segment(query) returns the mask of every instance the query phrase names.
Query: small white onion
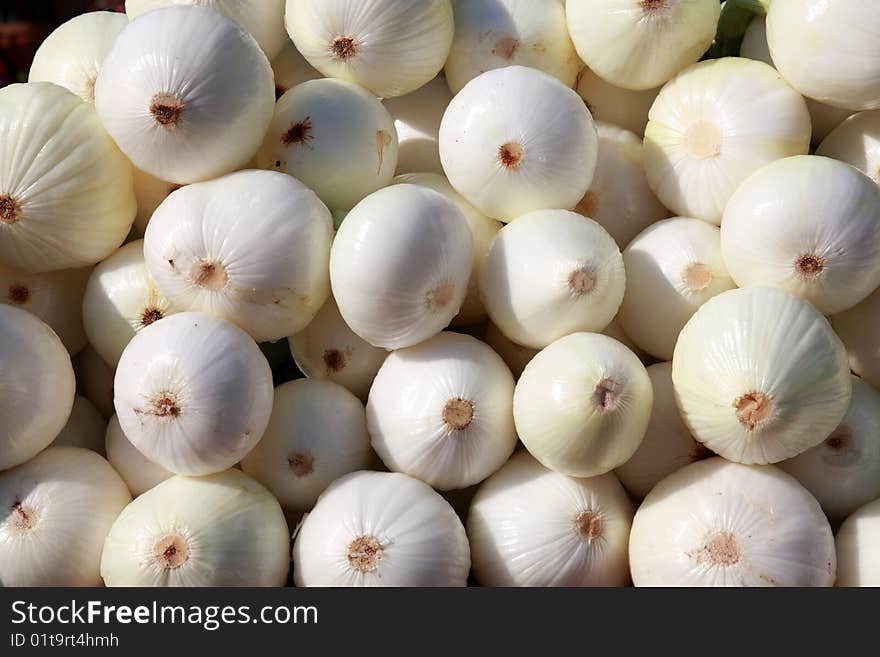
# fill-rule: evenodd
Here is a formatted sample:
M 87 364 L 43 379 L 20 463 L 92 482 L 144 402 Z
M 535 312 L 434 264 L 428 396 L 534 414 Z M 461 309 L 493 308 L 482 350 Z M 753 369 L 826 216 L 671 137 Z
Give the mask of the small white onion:
M 790 587 L 831 586 L 835 579 L 836 561 L 832 531 L 816 500 L 792 477 L 773 466 L 748 466 L 714 458 L 687 465 L 660 482 L 648 495 L 636 513 L 630 537 L 629 552 L 632 576 L 636 586 L 773 586 Z
M 653 393 L 651 417 L 643 439 L 639 447 L 630 459 L 615 470 L 617 477 L 626 489 L 637 498 L 644 498 L 657 483 L 683 466 L 712 455 L 711 451 L 694 439 L 682 420 L 675 399 L 672 377 L 672 365 L 669 361 L 649 365 L 646 369 L 651 381 Z
M 630 580 L 628 564 L 628 539 L 634 509 L 623 488 L 612 473 L 589 478 L 573 478 L 547 470 L 526 452 L 519 452 L 500 470 L 479 487 L 468 514 L 467 531 L 471 542 L 474 575 L 482 586 L 568 586 L 626 586 Z
M 64 427 L 71 413 L 75 394 L 75 379 L 69 355 L 60 340 L 51 328 L 32 314 L 9 305 L 0 304 L 0 370 L 3 374 L 0 384 L 0 428 L 0 471 L 24 463 L 49 445 Z
M 880 288 L 860 303 L 846 311 L 832 317 L 833 327 L 845 345 L 852 371 L 875 387 L 880 388 L 880 349 L 876 337 L 880 328 Z
M 136 210 L 131 167 L 102 127 L 94 108 L 66 89 L 47 82 L 10 85 L 0 90 L 0 206 L 0 263 L 33 272 L 41 272 L 82 267 L 102 260 L 120 246 L 130 230 Z
M 439 132 L 440 155 L 444 170 L 452 186 L 485 215 L 505 221 L 532 211 L 550 208 L 572 209 L 586 192 L 593 178 L 597 156 L 597 135 L 589 112 L 578 95 L 556 79 L 537 70 L 521 66 L 511 66 L 487 72 L 473 79 L 454 97 L 444 115 Z
M 137 214 L 134 221 L 134 230 L 142 237 L 154 212 L 170 193 L 180 188 L 181 185 L 161 180 L 137 168 L 133 168 L 134 180 L 134 190 L 137 201 Z
M 837 569 L 836 586 L 841 587 L 880 587 L 880 552 L 876 549 L 880 539 L 880 498 L 862 507 L 848 518 L 841 526 L 836 537 Z
M 0 473 L 0 508 L 4 509 L 0 521 L 0 586 L 7 587 L 98 587 L 101 583 L 99 564 L 105 539 L 113 522 L 131 498 L 125 485 L 107 461 L 93 451 L 75 447 L 51 447 L 23 465 Z
M 558 340 L 538 353 L 525 368 L 516 386 L 514 398 L 514 413 L 516 428 L 523 444 L 544 466 L 568 476 L 587 477 L 603 474 L 625 463 L 635 452 L 642 440 L 651 417 L 652 399 L 651 382 L 643 365 L 633 353 L 613 338 L 593 333 L 574 333 Z
M 208 8 L 197 6 L 169 6 L 145 13 L 134 20 L 119 35 L 98 76 L 95 95 L 97 108 L 106 129 L 136 167 L 160 179 L 182 184 L 213 178 L 241 167 L 253 157 L 271 120 L 274 101 L 273 73 L 268 61 L 252 37 L 234 21 Z
M 788 82 L 804 95 L 839 107 L 857 110 L 880 108 L 880 3 L 859 1 L 829 2 L 825 0 L 773 0 L 767 11 L 766 28 L 769 47 L 774 63 Z
M 68 89 L 87 102 L 94 103 L 95 83 L 100 69 L 117 36 L 129 22 L 123 14 L 106 11 L 96 11 L 76 16 L 55 29 L 42 43 L 34 55 L 28 78 L 29 82 L 45 81 L 54 83 Z
M 82 300 L 90 273 L 89 268 L 57 271 L 35 274 L 0 264 L 0 303 L 12 305 L 32 313 L 51 327 L 62 341 L 71 355 L 79 353 L 86 345 L 88 341 L 83 326 Z
M 233 466 L 253 448 L 263 434 L 271 413 L 273 391 L 271 370 L 261 351 L 248 335 L 231 323 L 202 313 L 182 312 L 168 317 L 145 328 L 133 338 L 122 354 L 115 376 L 115 408 L 122 430 L 132 443 L 152 461 L 175 473 L 191 475 L 212 474 Z
M 103 438 L 107 458 L 122 478 L 132 495 L 136 497 L 151 489 L 174 474 L 151 461 L 140 452 L 128 439 L 123 432 L 115 415 L 110 420 Z
M 135 334 L 147 326 L 177 311 L 159 290 L 148 272 L 143 253 L 144 240 L 138 240 L 127 244 L 92 270 L 84 296 L 82 307 L 85 330 L 89 342 L 105 362 L 115 367 L 122 353 Z
M 576 90 L 586 104 L 594 120 L 612 124 L 635 133 L 639 138 L 643 137 L 650 109 L 661 87 L 643 90 L 631 90 L 615 86 L 605 81 L 587 67 L 583 67 L 578 75 Z
M 305 58 L 322 74 L 356 83 L 380 97 L 387 98 L 404 95 L 416 90 L 438 74 L 447 58 L 453 37 L 454 23 L 450 0 L 358 0 L 356 8 L 349 0 L 287 0 L 285 22 L 289 35 Z
M 626 282 L 623 260 L 619 249 L 609 234 L 595 221 L 565 210 L 548 210 L 530 213 L 505 226 L 491 244 L 483 266 L 480 283 L 481 295 L 490 317 L 508 338 L 526 347 L 542 348 L 560 337 L 579 331 L 601 331 L 613 320 L 623 299 Z
M 846 415 L 838 427 L 818 445 L 789 460 L 781 462 L 779 466 L 797 479 L 816 497 L 826 514 L 833 519 L 842 520 L 865 504 L 880 497 L 880 392 L 853 376 L 851 402 Z
M 338 384 L 321 379 L 301 379 L 284 383 L 275 390 L 273 410 L 267 429 L 257 445 L 241 462 L 242 470 L 268 488 L 276 496 L 286 513 L 308 511 L 313 507 L 319 496 L 334 480 L 348 473 L 368 468 L 373 460 L 364 407 L 354 395 Z
M 818 444 L 834 430 L 843 418 L 850 403 L 851 384 L 845 349 L 825 318 L 806 302 L 780 289 L 756 287 L 727 291 L 709 300 L 695 313 L 682 330 L 674 351 L 672 375 L 677 401 L 684 420 L 695 438 L 726 459 L 743 463 L 774 463 L 794 456 Z
M 104 418 L 108 419 L 115 413 L 114 404 L 114 370 L 98 354 L 91 345 L 87 345 L 75 358 L 74 365 L 77 387 L 77 391 L 94 404 Z
M 469 326 L 476 325 L 486 320 L 488 314 L 480 297 L 479 282 L 484 263 L 492 240 L 502 228 L 501 222 L 485 216 L 464 199 L 449 183 L 443 174 L 425 173 L 412 173 L 395 177 L 394 182 L 420 185 L 439 192 L 455 204 L 461 212 L 466 221 L 471 234 L 473 249 L 473 259 L 467 294 L 458 313 L 451 322 L 452 326 Z
M 849 117 L 828 134 L 816 150 L 817 155 L 828 157 L 853 165 L 873 180 L 876 184 L 880 184 L 880 110 L 859 112 Z
M 296 178 L 315 191 L 324 203 L 332 210 L 349 210 L 367 195 L 389 184 L 394 175 L 398 156 L 398 136 L 391 116 L 379 100 L 355 84 L 336 79 L 318 79 L 304 82 L 285 93 L 277 103 L 272 120 L 257 156 L 257 163 L 260 168 L 282 171 Z
M 371 388 L 367 405 L 367 424 L 373 447 L 388 469 L 419 478 L 438 490 L 460 489 L 479 483 L 500 468 L 513 452 L 517 439 L 512 410 L 514 380 L 503 360 L 489 347 L 471 336 L 444 332 L 418 345 L 392 352 L 382 365 Z
M 555 77 L 568 87 L 574 86 L 580 64 L 578 55 L 569 37 L 563 0 L 545 0 L 541 2 L 529 0 L 452 0 L 455 22 L 455 31 L 451 49 L 445 67 L 446 78 L 453 93 L 458 93 L 470 80 L 487 71 L 512 65 L 521 65 L 540 70 Z
M 713 39 L 720 14 L 721 5 L 714 0 L 567 0 L 565 7 L 569 32 L 581 59 L 602 78 L 617 86 L 632 89 L 648 89 L 661 85 L 687 66 L 697 61 L 708 49 Z
M 291 41 L 286 39 L 285 45 L 277 55 L 272 59 L 271 64 L 274 75 L 276 97 L 279 97 L 292 88 L 303 82 L 324 77 L 309 64 Z
M 645 168 L 650 185 L 664 205 L 679 215 L 693 217 L 719 224 L 726 203 L 738 186 L 752 173 L 762 166 L 779 158 L 807 153 L 811 132 L 810 118 L 803 99 L 773 68 L 762 62 L 741 58 L 728 57 L 702 62 L 688 68 L 663 87 L 651 109 L 645 135 Z
M 330 271 L 333 294 L 343 318 L 355 333 L 372 345 L 392 349 L 415 345 L 431 337 L 446 327 L 459 310 L 466 295 L 471 271 L 473 250 L 470 232 L 461 212 L 453 202 L 434 190 L 412 184 L 398 184 L 371 194 L 347 215 L 336 236 L 331 250 Z
M 293 551 L 293 573 L 296 586 L 344 586 L 464 587 L 466 583 L 470 566 L 470 549 L 464 528 L 451 506 L 425 483 L 403 474 L 360 471 L 344 476 L 333 483 L 320 497 L 313 511 L 306 516 L 295 540 Z
M 624 249 L 638 233 L 653 223 L 669 216 L 669 212 L 659 201 L 649 186 L 645 173 L 642 141 L 633 132 L 597 121 L 598 147 L 597 165 L 590 188 L 576 207 L 575 211 L 598 222 L 614 238 L 620 249 Z
M 849 165 L 825 157 L 797 156 L 776 161 L 755 172 L 736 191 L 725 208 L 721 231 L 721 249 L 730 275 L 739 286 L 761 285 L 781 288 L 808 301 L 824 314 L 841 312 L 860 302 L 880 284 L 880 189 L 868 178 Z
M 398 137 L 398 158 L 396 170 L 397 174 L 410 173 L 431 173 L 444 174 L 439 153 L 439 132 L 442 118 L 452 98 L 445 79 L 441 77 L 437 77 L 417 90 L 402 96 L 385 100 L 384 105 L 393 118 Z
M 50 445 L 55 446 L 79 447 L 91 450 L 103 456 L 105 452 L 105 434 L 107 426 L 107 422 L 94 405 L 84 397 L 76 394 L 71 413 L 64 427 Z
M 624 251 L 623 256 L 627 279 L 627 288 L 620 310 L 620 318 L 623 329 L 638 346 L 661 360 L 671 360 L 679 332 L 700 306 L 715 295 L 736 287 L 728 272 L 722 257 L 720 233 L 718 228 L 701 220 L 677 217 L 661 221 L 648 227 L 635 238 Z
M 213 587 L 222 586 L 276 587 L 284 585 L 289 569 L 289 530 L 283 513 L 276 499 L 261 485 L 238 470 L 232 469 L 211 476 L 194 478 L 175 476 L 161 483 L 138 497 L 123 510 L 108 533 L 101 560 L 101 573 L 107 586 Z
M 311 190 L 294 178 L 277 172 L 249 170 L 234 173 L 212 181 L 190 185 L 174 192 L 158 207 L 147 229 L 142 249 L 147 267 L 158 289 L 175 307 L 209 313 L 235 323 L 261 342 L 278 340 L 305 327 L 325 302 L 329 293 L 328 267 L 332 229 L 332 215 Z

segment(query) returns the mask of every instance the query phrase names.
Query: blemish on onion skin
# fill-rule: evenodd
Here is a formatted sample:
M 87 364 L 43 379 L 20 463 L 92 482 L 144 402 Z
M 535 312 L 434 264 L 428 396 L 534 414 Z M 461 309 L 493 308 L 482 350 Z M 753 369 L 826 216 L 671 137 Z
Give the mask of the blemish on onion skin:
M 841 424 L 835 430 L 824 442 L 827 447 L 834 451 L 841 452 L 847 449 L 852 438 L 852 431 L 848 426 Z
M 214 291 L 221 290 L 227 286 L 229 278 L 225 268 L 219 263 L 207 261 L 202 261 L 198 266 L 192 276 L 193 283 L 198 286 Z
M 160 309 L 153 307 L 148 308 L 145 308 L 141 314 L 140 322 L 141 326 L 146 327 L 164 318 L 164 315 Z
M 179 123 L 185 108 L 185 104 L 171 94 L 166 92 L 156 94 L 152 99 L 149 110 L 157 123 L 167 128 L 173 128 Z
M 21 218 L 21 207 L 17 200 L 8 194 L 0 195 L 0 221 L 10 225 L 17 223 Z
M 510 60 L 515 56 L 520 44 L 519 40 L 509 36 L 504 36 L 496 42 L 491 52 L 495 55 L 503 59 Z
M 28 508 L 24 507 L 20 499 L 16 499 L 10 509 L 13 513 L 13 518 L 12 523 L 16 529 L 24 531 L 32 529 L 36 523 L 36 519 L 33 517 L 33 513 Z
M 773 403 L 771 398 L 763 393 L 754 391 L 745 394 L 737 398 L 733 404 L 737 418 L 744 427 L 749 431 L 753 431 L 760 427 L 771 419 L 773 411 Z
M 312 131 L 313 127 L 310 116 L 306 116 L 304 119 L 291 125 L 288 129 L 282 136 L 281 140 L 284 144 L 289 146 L 298 144 L 305 145 L 313 139 Z
M 386 145 L 390 144 L 391 139 L 389 134 L 383 130 L 378 130 L 376 133 L 376 146 L 378 158 L 378 163 L 376 171 L 376 175 L 380 174 L 383 163 L 384 155 L 384 150 Z
M 326 368 L 327 374 L 340 372 L 345 368 L 347 361 L 347 356 L 344 351 L 337 349 L 326 349 L 323 354 L 322 359 Z
M 455 283 L 443 283 L 431 290 L 426 295 L 426 304 L 429 309 L 434 310 L 439 310 L 449 305 L 452 301 L 455 288 Z
M 330 43 L 330 51 L 334 59 L 345 62 L 356 55 L 358 51 L 358 45 L 353 37 L 338 36 Z
M 24 305 L 30 298 L 30 290 L 25 284 L 14 284 L 9 287 L 8 294 L 8 298 L 11 304 L 16 305 Z
M 287 460 L 288 466 L 297 478 L 308 475 L 314 471 L 314 458 L 308 451 L 299 451 L 290 455 Z
M 522 145 L 516 142 L 507 142 L 499 147 L 498 152 L 498 162 L 504 167 L 510 170 L 514 170 L 518 168 L 522 161 L 524 154 Z
M 727 531 L 719 531 L 708 538 L 703 546 L 688 555 L 699 563 L 707 563 L 714 566 L 727 567 L 739 563 L 741 556 L 741 551 L 734 535 Z
M 378 569 L 378 565 L 383 553 L 382 547 L 379 541 L 373 536 L 359 536 L 349 544 L 347 554 L 347 559 L 350 566 L 355 570 L 364 573 L 374 572 Z

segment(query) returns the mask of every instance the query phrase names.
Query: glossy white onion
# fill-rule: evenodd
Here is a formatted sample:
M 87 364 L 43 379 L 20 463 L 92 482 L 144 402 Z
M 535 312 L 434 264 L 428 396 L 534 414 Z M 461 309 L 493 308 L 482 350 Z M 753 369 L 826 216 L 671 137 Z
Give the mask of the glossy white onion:
M 725 209 L 721 230 L 721 250 L 730 275 L 739 286 L 761 285 L 781 288 L 808 301 L 824 314 L 840 313 L 858 303 L 880 285 L 880 190 L 875 183 L 849 165 L 825 157 L 799 156 L 776 161 L 755 172 L 735 192 Z
M 853 165 L 873 180 L 876 184 L 880 184 L 880 110 L 859 112 L 849 117 L 830 132 L 815 151 L 817 155 L 828 157 Z
M 831 586 L 835 579 L 836 561 L 832 531 L 816 500 L 792 477 L 773 466 L 749 466 L 712 458 L 682 468 L 659 483 L 648 495 L 636 513 L 630 537 L 629 552 L 632 576 L 636 586 L 771 586 L 792 587 Z
M 818 444 L 834 430 L 843 418 L 850 403 L 851 384 L 845 349 L 825 318 L 806 302 L 780 289 L 756 287 L 724 292 L 706 302 L 684 326 L 675 348 L 672 374 L 677 401 L 684 420 L 695 438 L 726 459 L 743 463 L 774 463 L 794 456 Z
M 837 567 L 837 575 L 836 586 L 841 587 L 880 587 L 880 554 L 876 548 L 880 539 L 880 498 L 862 507 L 845 521 L 840 528 L 836 537 Z
M 115 413 L 114 404 L 114 370 L 98 354 L 91 345 L 87 345 L 75 358 L 74 363 L 77 391 L 94 404 L 104 418 L 108 419 Z
M 133 168 L 135 194 L 137 201 L 137 214 L 134 221 L 134 228 L 139 236 L 143 236 L 153 213 L 171 192 L 179 189 L 181 185 L 161 180 L 136 168 Z
M 276 98 L 290 89 L 305 81 L 319 79 L 323 76 L 309 64 L 291 41 L 287 38 L 285 44 L 278 54 L 272 59 L 271 64 L 274 75 Z
M 651 415 L 652 399 L 651 382 L 643 365 L 633 353 L 613 338 L 593 333 L 576 333 L 559 339 L 538 353 L 525 368 L 516 386 L 514 398 L 514 413 L 516 428 L 523 444 L 543 465 L 562 474 L 585 477 L 603 474 L 625 463 L 637 449 L 645 433 Z
M 109 532 L 101 560 L 101 573 L 107 586 L 152 586 L 167 587 L 244 586 L 257 587 L 284 586 L 289 568 L 289 530 L 283 513 L 277 501 L 263 486 L 236 469 L 205 477 L 192 478 L 177 476 L 166 480 L 140 496 L 123 510 Z
M 118 37 L 99 74 L 96 86 L 96 106 L 106 129 L 136 167 L 160 179 L 182 184 L 213 178 L 244 166 L 254 155 L 271 120 L 274 102 L 273 73 L 268 61 L 252 37 L 234 21 L 208 8 L 196 6 L 170 6 L 148 12 L 132 21 Z
M 103 456 L 105 452 L 105 434 L 107 426 L 107 422 L 94 405 L 84 397 L 76 394 L 70 415 L 64 427 L 50 445 L 55 446 L 79 447 L 91 450 Z
M 127 486 L 132 496 L 136 497 L 151 489 L 174 474 L 151 461 L 140 452 L 128 439 L 123 432 L 115 415 L 110 420 L 103 438 L 107 459 L 119 474 Z
M 234 173 L 212 181 L 189 185 L 171 194 L 155 212 L 146 232 L 143 249 L 146 266 L 158 289 L 176 307 L 209 313 L 237 324 L 260 342 L 278 340 L 305 327 L 325 302 L 329 293 L 328 265 L 332 230 L 332 216 L 314 193 L 294 178 L 277 172 L 249 170 Z
M 880 288 L 860 303 L 845 312 L 835 315 L 832 319 L 834 329 L 845 345 L 852 371 L 874 386 L 880 389 L 880 348 L 875 337 L 880 329 Z
M 605 81 L 587 67 L 583 67 L 578 75 L 576 90 L 586 104 L 594 120 L 612 124 L 633 132 L 639 137 L 643 137 L 648 120 L 648 114 L 660 88 L 641 90 L 631 90 L 615 86 Z
M 452 186 L 473 205 L 487 216 L 506 221 L 532 211 L 550 208 L 572 209 L 586 192 L 592 180 L 597 158 L 597 135 L 589 112 L 578 95 L 556 79 L 537 70 L 521 66 L 510 66 L 487 72 L 470 81 L 453 99 L 444 115 L 439 134 L 440 155 L 444 170 Z
M 470 567 L 470 549 L 464 528 L 451 506 L 425 483 L 403 474 L 360 471 L 347 475 L 335 481 L 320 497 L 313 511 L 306 516 L 295 540 L 293 554 L 294 579 L 296 586 L 358 586 L 465 587 Z
M 444 174 L 439 153 L 439 132 L 442 118 L 452 98 L 445 79 L 441 77 L 437 77 L 417 90 L 403 96 L 387 99 L 384 104 L 394 121 L 399 143 L 396 173 L 431 173 Z
M 183 312 L 168 317 L 145 328 L 133 338 L 122 354 L 115 376 L 115 408 L 122 430 L 132 443 L 152 461 L 175 473 L 191 475 L 212 474 L 233 466 L 259 441 L 270 417 L 273 391 L 271 370 L 261 351 L 248 335 L 229 322 L 203 313 Z

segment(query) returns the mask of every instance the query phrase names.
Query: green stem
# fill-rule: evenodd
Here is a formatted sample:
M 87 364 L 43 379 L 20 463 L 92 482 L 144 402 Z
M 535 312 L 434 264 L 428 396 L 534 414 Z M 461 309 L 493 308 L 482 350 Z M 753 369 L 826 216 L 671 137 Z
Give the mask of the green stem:
M 727 0 L 724 4 L 713 44 L 705 58 L 718 58 L 730 56 L 738 56 L 743 37 L 748 26 L 756 15 L 764 15 L 771 0 Z

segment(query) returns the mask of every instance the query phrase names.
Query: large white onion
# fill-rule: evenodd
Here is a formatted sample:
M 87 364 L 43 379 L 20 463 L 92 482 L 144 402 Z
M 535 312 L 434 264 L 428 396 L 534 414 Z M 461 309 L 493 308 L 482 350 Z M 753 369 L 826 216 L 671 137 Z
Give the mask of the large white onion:
M 328 265 L 332 230 L 332 216 L 314 193 L 294 178 L 277 172 L 249 170 L 234 173 L 212 181 L 189 185 L 171 194 L 155 212 L 146 232 L 143 249 L 146 266 L 158 289 L 176 307 L 209 313 L 235 323 L 261 342 L 278 340 L 305 327 L 325 302 L 329 293 Z
M 55 446 L 79 447 L 91 450 L 103 456 L 105 452 L 105 434 L 107 426 L 107 422 L 92 402 L 80 395 L 75 395 L 71 413 L 64 427 L 50 445 Z
M 444 115 L 440 130 L 440 155 L 444 170 L 452 186 L 478 209 L 488 216 L 506 221 L 532 211 L 550 208 L 572 209 L 586 192 L 592 180 L 597 158 L 597 135 L 589 112 L 578 95 L 556 79 L 537 70 L 521 66 L 510 66 L 487 72 L 470 81 L 453 99 Z
M 382 98 L 400 96 L 416 90 L 439 73 L 447 58 L 453 37 L 454 26 L 451 0 L 357 0 L 356 6 L 351 0 L 287 0 L 285 22 L 288 33 L 300 52 L 322 74 L 356 83 Z
M 271 369 L 261 351 L 248 335 L 229 322 L 203 313 L 183 312 L 168 317 L 145 328 L 133 338 L 122 354 L 115 376 L 115 408 L 122 430 L 132 443 L 152 461 L 177 474 L 198 475 L 212 474 L 233 466 L 260 440 L 271 414 L 273 389 Z
M 519 452 L 499 471 L 480 486 L 468 512 L 467 531 L 471 542 L 473 567 L 477 581 L 484 586 L 622 586 L 629 583 L 628 540 L 634 509 L 621 485 L 612 472 L 591 478 L 573 478 L 547 470 L 526 452 Z
M 333 294 L 343 318 L 355 333 L 372 345 L 392 349 L 414 345 L 434 335 L 446 327 L 459 310 L 466 295 L 472 264 L 472 241 L 467 223 L 454 203 L 434 190 L 412 184 L 398 184 L 376 192 L 359 203 L 346 217 L 336 236 L 331 250 L 330 271 Z
M 74 447 L 51 447 L 23 465 L 0 473 L 0 552 L 0 584 L 4 587 L 34 587 L 39 586 L 68 587 L 77 586 L 96 587 L 101 585 L 99 565 L 105 539 L 113 522 L 131 498 L 125 485 L 107 461 L 93 451 Z
M 91 345 L 87 345 L 75 358 L 74 363 L 77 391 L 93 403 L 105 419 L 109 419 L 115 412 L 113 400 L 114 370 L 98 354 Z
M 841 312 L 857 304 L 880 285 L 880 189 L 868 178 L 849 165 L 825 157 L 799 156 L 776 161 L 755 172 L 735 192 L 725 209 L 721 230 L 721 248 L 730 276 L 741 286 L 759 285 L 779 287 L 808 301 L 824 314 Z
M 615 86 L 605 81 L 587 67 L 583 67 L 578 75 L 576 90 L 586 104 L 594 120 L 612 124 L 635 133 L 639 138 L 643 137 L 650 109 L 660 89 L 659 87 L 645 90 L 631 90 Z
M 880 587 L 880 554 L 876 548 L 880 540 L 880 498 L 862 507 L 845 521 L 840 528 L 836 537 L 837 571 L 836 585 L 840 587 Z
M 828 134 L 816 150 L 817 155 L 828 157 L 853 165 L 873 180 L 876 184 L 880 184 L 880 110 L 859 112 L 849 117 Z
M 104 447 L 108 460 L 122 478 L 132 495 L 136 497 L 151 489 L 174 474 L 153 462 L 143 455 L 128 439 L 123 432 L 115 415 L 109 421 L 104 438 Z
M 470 550 L 464 527 L 451 506 L 425 483 L 403 474 L 360 471 L 337 479 L 321 496 L 313 511 L 306 516 L 295 540 L 293 551 L 294 582 L 298 586 L 354 586 L 465 587 L 470 565 Z
M 748 466 L 713 458 L 683 467 L 659 483 L 648 495 L 636 513 L 630 537 L 629 552 L 632 576 L 636 586 L 773 586 L 790 587 L 831 586 L 835 580 L 836 562 L 832 531 L 818 503 L 794 478 L 773 466 Z
M 439 153 L 439 132 L 442 118 L 452 98 L 445 79 L 438 76 L 417 90 L 403 96 L 386 99 L 383 103 L 393 119 L 398 137 L 398 157 L 396 170 L 397 174 L 410 173 L 431 173 L 444 174 Z
M 165 587 L 248 586 L 253 587 L 284 586 L 289 569 L 289 530 L 283 513 L 277 501 L 263 486 L 236 469 L 205 477 L 193 478 L 177 476 L 164 481 L 137 498 L 122 511 L 107 536 L 101 560 L 101 573 L 107 586 L 156 586 Z
M 851 384 L 845 349 L 825 318 L 805 301 L 779 289 L 756 287 L 724 292 L 706 302 L 686 324 L 679 337 L 674 351 L 672 376 L 678 403 L 684 420 L 696 439 L 726 459 L 743 463 L 774 463 L 794 456 L 818 444 L 834 430 L 843 418 L 850 403 Z
M 96 106 L 106 129 L 136 167 L 160 179 L 182 184 L 213 178 L 244 166 L 254 155 L 271 120 L 274 101 L 273 73 L 268 61 L 252 37 L 234 21 L 210 9 L 197 6 L 170 6 L 146 13 L 131 22 L 118 37 L 99 74 L 96 86 Z
M 422 480 L 438 490 L 460 489 L 479 483 L 501 467 L 515 449 L 517 439 L 512 410 L 514 380 L 503 360 L 489 347 L 471 336 L 444 332 L 418 345 L 392 352 L 382 365 L 371 388 L 367 408 L 367 424 L 373 447 L 384 463 L 393 471 L 402 472 Z
M 291 41 L 287 39 L 284 46 L 271 62 L 274 75 L 276 97 L 279 97 L 292 88 L 303 82 L 324 77 L 309 64 Z
M 880 326 L 880 288 L 860 303 L 846 311 L 834 316 L 832 320 L 834 329 L 845 345 L 852 371 L 874 386 L 880 389 L 880 345 L 876 339 Z

